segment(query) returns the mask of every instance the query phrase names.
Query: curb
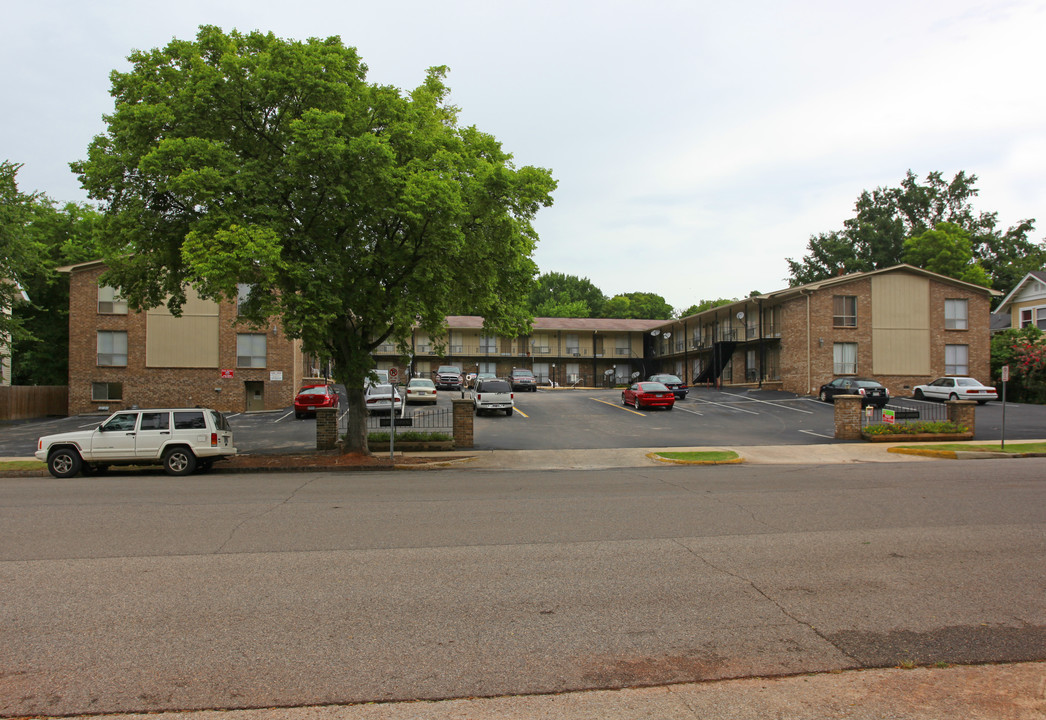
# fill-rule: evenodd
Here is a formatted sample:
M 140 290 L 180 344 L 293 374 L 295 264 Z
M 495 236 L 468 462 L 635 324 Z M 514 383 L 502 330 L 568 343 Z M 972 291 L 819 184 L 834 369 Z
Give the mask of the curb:
M 1046 457 L 1046 453 L 1017 453 L 989 451 L 969 451 L 937 450 L 917 448 L 891 447 L 886 450 L 891 453 L 904 454 L 944 459 L 964 460 L 981 459 L 1003 459 L 1037 457 Z

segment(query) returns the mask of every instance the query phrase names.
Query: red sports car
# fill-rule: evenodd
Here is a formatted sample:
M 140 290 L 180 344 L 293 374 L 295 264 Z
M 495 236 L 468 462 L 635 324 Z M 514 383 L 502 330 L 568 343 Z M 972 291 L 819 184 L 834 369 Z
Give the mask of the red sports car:
M 675 399 L 675 393 L 663 383 L 650 381 L 641 381 L 633 384 L 622 392 L 622 404 L 627 405 L 632 404 L 637 410 L 643 407 L 662 407 L 670 410 L 674 407 Z
M 302 388 L 294 399 L 294 410 L 296 418 L 301 418 L 308 414 L 314 414 L 318 408 L 337 408 L 339 403 L 339 396 L 332 386 L 326 385 L 310 385 Z

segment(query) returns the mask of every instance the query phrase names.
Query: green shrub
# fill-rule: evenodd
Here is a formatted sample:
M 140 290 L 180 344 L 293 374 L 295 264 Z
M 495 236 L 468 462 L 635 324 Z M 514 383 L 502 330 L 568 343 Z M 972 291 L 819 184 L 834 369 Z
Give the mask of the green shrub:
M 863 429 L 863 433 L 874 435 L 909 434 L 955 434 L 969 432 L 967 427 L 948 421 L 940 421 L 934 422 L 923 421 L 919 422 L 869 425 Z
M 436 432 L 427 432 L 408 430 L 410 431 L 396 432 L 396 442 L 427 442 L 450 441 L 454 438 L 444 433 Z M 390 442 L 390 432 L 373 432 L 368 435 L 368 443 L 385 443 Z

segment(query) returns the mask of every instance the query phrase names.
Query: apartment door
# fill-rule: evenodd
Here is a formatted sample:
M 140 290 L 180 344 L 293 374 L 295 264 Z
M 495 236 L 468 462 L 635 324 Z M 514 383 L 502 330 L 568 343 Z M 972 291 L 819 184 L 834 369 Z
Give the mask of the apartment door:
M 264 382 L 260 381 L 245 381 L 246 397 L 246 411 L 261 411 L 265 409 L 264 394 Z

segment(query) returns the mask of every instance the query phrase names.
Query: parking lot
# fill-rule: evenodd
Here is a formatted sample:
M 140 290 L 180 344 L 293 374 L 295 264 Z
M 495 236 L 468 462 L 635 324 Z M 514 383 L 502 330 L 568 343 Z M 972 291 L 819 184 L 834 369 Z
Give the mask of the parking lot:
M 546 390 L 515 394 L 516 410 L 512 416 L 486 415 L 475 418 L 475 448 L 480 449 L 590 449 L 630 447 L 793 445 L 833 443 L 833 406 L 812 398 L 764 390 L 695 388 L 671 410 L 638 410 L 621 404 L 620 390 Z M 228 414 L 240 452 L 293 452 L 315 448 L 315 419 L 295 419 L 292 407 L 281 411 Z M 93 427 L 103 416 L 75 416 L 4 425 L 0 431 L 0 457 L 29 456 L 35 451 L 37 436 Z M 1006 440 L 1046 439 L 1046 406 L 1011 404 L 1006 405 Z M 993 402 L 976 408 L 976 440 L 998 440 L 1002 437 L 1003 403 Z M 897 397 L 889 406 L 919 409 L 922 419 L 942 417 L 943 404 Z M 451 407 L 451 398 L 461 394 L 443 391 L 436 406 L 408 406 L 408 414 L 428 415 Z

